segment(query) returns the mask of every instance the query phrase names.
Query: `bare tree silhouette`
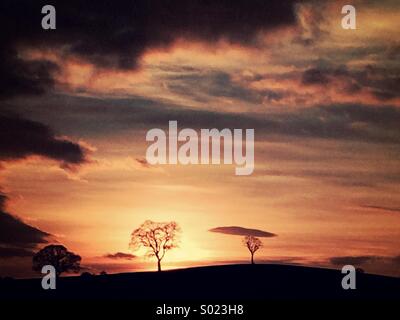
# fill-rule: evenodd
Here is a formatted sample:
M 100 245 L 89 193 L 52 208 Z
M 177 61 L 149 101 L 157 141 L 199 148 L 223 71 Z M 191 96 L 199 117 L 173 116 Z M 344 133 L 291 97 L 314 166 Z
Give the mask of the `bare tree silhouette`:
M 173 221 L 165 223 L 161 222 L 154 222 L 150 220 L 147 220 L 138 228 L 132 232 L 130 246 L 133 250 L 137 250 L 143 247 L 147 249 L 147 256 L 156 256 L 158 271 L 161 271 L 161 262 L 164 257 L 166 252 L 178 246 L 179 236 L 181 230 L 177 223 Z
M 254 264 L 254 253 L 263 246 L 262 242 L 259 238 L 252 236 L 246 236 L 243 240 L 244 245 L 247 247 L 251 254 L 251 264 Z
M 61 275 L 61 273 L 66 272 L 79 272 L 80 268 L 81 257 L 80 256 L 68 251 L 64 246 L 60 245 L 48 245 L 36 253 L 33 257 L 33 270 L 40 272 L 43 266 L 47 265 L 51 265 L 55 268 L 57 277 Z

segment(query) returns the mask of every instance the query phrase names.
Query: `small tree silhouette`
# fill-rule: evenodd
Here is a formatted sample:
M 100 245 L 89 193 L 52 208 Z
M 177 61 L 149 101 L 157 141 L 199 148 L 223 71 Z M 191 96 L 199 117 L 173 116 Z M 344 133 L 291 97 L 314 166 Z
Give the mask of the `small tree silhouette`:
M 79 272 L 80 268 L 81 257 L 80 256 L 68 251 L 64 246 L 60 245 L 48 245 L 36 253 L 33 257 L 33 270 L 40 272 L 43 266 L 47 265 L 51 265 L 55 268 L 57 277 L 61 275 L 61 273 L 66 272 Z
M 158 271 L 161 271 L 161 261 L 164 257 L 166 252 L 177 247 L 179 234 L 181 230 L 177 223 L 173 221 L 165 223 L 154 222 L 150 220 L 147 220 L 138 228 L 132 232 L 130 246 L 133 250 L 137 250 L 143 247 L 147 249 L 147 256 L 156 256 Z
M 263 246 L 262 242 L 259 238 L 252 236 L 246 236 L 243 240 L 244 245 L 247 247 L 251 254 L 251 264 L 254 264 L 254 253 Z

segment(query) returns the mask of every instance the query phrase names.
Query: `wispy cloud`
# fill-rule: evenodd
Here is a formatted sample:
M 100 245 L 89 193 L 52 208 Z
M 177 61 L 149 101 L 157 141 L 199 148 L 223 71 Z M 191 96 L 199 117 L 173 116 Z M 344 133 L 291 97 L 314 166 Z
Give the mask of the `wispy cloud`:
M 132 254 L 120 252 L 115 252 L 117 253 L 111 253 L 104 255 L 105 258 L 117 260 L 131 260 L 135 258 L 136 258 L 136 256 Z
M 400 208 L 398 207 L 378 206 L 380 205 L 363 205 L 360 207 L 364 208 L 378 210 L 382 211 L 391 212 L 400 213 Z

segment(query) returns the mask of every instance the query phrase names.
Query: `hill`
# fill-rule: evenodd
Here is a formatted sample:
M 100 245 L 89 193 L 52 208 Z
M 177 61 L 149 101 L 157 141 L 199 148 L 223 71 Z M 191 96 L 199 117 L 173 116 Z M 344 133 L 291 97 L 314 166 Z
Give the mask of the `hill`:
M 366 274 L 357 274 L 357 290 L 343 290 L 341 286 L 343 275 L 339 270 L 283 265 L 232 265 L 200 267 L 159 272 L 142 272 L 92 276 L 64 277 L 58 280 L 56 290 L 42 290 L 41 285 L 41 279 L 2 280 L 0 287 L 0 299 L 112 299 L 169 300 L 222 299 L 226 300 L 235 299 L 253 300 L 270 299 L 394 299 L 400 299 L 400 279 L 382 276 Z

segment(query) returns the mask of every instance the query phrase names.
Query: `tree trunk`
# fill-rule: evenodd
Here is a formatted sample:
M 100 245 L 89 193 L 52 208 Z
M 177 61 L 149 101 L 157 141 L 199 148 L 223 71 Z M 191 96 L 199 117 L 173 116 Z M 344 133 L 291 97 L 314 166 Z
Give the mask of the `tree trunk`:
M 251 253 L 251 264 L 254 264 L 254 253 Z
M 161 261 L 159 258 L 157 263 L 158 271 L 159 272 L 161 272 Z

